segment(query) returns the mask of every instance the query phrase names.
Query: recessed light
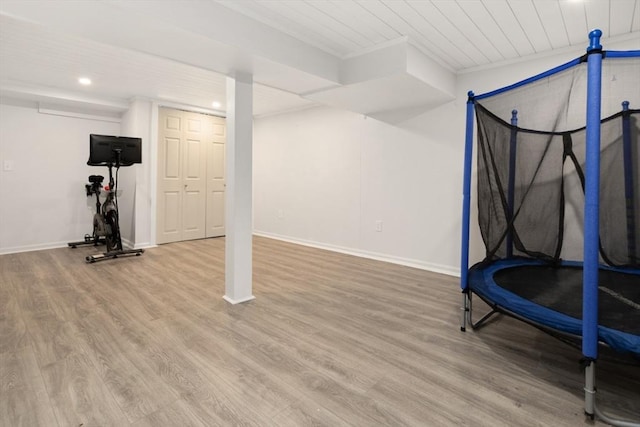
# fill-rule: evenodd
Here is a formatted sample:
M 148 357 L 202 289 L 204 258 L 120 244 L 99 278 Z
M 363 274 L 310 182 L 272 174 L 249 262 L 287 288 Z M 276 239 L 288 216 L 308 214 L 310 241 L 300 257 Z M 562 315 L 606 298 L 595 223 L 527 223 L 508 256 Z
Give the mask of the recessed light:
M 213 101 L 212 104 L 213 108 L 219 108 L 221 107 L 221 103 L 217 101 Z
M 78 79 L 78 81 L 81 85 L 85 85 L 86 86 L 91 84 L 92 83 L 91 79 L 90 79 L 86 77 L 82 77 Z

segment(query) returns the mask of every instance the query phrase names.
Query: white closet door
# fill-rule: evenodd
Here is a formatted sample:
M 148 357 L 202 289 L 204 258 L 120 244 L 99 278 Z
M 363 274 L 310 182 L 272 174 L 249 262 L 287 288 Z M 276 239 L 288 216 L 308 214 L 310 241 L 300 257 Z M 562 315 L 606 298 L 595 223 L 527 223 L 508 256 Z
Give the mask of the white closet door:
M 210 117 L 195 113 L 183 112 L 185 127 L 184 132 L 183 183 L 184 193 L 182 207 L 182 240 L 191 240 L 205 237 L 206 211 L 206 165 L 207 135 L 211 133 Z
M 182 112 L 165 109 L 160 109 L 159 113 L 158 180 L 157 243 L 167 243 L 182 240 L 183 182 L 182 183 L 184 142 L 183 133 L 184 122 Z
M 226 123 L 225 119 L 217 117 L 212 117 L 212 130 L 211 137 L 207 145 L 207 190 L 206 229 L 206 237 L 216 237 L 225 235 L 225 205 L 226 175 L 225 171 Z
M 159 113 L 158 184 L 158 220 L 157 239 L 158 243 L 164 243 L 201 238 L 205 238 L 206 204 L 206 172 L 207 158 L 206 154 L 207 134 L 211 134 L 212 129 L 209 116 L 162 108 Z

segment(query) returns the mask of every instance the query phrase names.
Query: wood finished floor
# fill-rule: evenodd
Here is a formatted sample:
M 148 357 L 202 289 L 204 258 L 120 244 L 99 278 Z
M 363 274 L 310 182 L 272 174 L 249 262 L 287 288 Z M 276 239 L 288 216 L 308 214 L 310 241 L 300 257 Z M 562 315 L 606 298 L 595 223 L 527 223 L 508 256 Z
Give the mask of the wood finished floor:
M 0 425 L 5 426 L 282 426 L 443 426 L 452 425 L 495 426 L 587 426 L 582 407 L 582 379 L 578 352 L 531 327 L 503 316 L 481 331 L 462 333 L 459 329 L 459 295 L 457 278 L 256 237 L 254 241 L 254 301 L 234 306 L 224 302 L 224 239 L 212 239 L 171 244 L 149 249 L 143 256 L 86 264 L 84 259 L 94 248 L 60 249 L 0 256 Z M 623 416 L 640 419 L 640 368 L 602 362 L 598 366 L 599 403 Z

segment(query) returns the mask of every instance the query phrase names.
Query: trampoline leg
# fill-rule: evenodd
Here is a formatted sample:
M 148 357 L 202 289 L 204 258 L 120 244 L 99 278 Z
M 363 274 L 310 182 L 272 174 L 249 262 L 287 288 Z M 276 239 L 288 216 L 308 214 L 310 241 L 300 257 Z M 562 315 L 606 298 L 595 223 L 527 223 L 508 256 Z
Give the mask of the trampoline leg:
M 585 385 L 584 389 L 585 393 L 585 414 L 593 419 L 594 417 L 595 395 L 596 391 L 595 386 L 595 362 L 591 361 L 586 367 L 585 372 Z
M 615 427 L 640 427 L 640 421 L 633 421 L 616 418 L 607 414 L 598 408 L 596 401 L 596 384 L 595 361 L 590 361 L 586 367 L 585 372 L 585 414 L 592 419 L 597 418 Z
M 480 318 L 475 324 L 473 318 L 473 303 L 472 292 L 470 291 L 463 294 L 463 298 L 461 310 L 461 331 L 465 332 L 467 324 L 473 329 L 477 329 L 483 325 L 487 320 L 495 314 L 500 313 L 496 310 L 495 306 L 491 308 L 491 310 Z
M 461 331 L 465 332 L 466 331 L 466 327 L 469 311 L 470 313 L 470 296 L 468 292 L 464 292 L 462 295 L 463 297 L 462 301 L 461 314 Z

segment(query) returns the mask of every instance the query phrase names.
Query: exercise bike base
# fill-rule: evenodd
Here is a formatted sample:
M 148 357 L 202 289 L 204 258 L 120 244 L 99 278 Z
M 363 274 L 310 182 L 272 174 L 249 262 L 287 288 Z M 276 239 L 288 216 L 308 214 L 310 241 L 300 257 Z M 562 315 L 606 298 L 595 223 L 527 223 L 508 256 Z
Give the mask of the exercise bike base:
M 84 241 L 70 242 L 68 244 L 69 247 L 73 249 L 77 248 L 79 246 L 91 245 L 96 246 L 104 244 L 106 244 L 106 241 L 104 237 L 100 237 L 97 241 L 92 238 L 87 240 L 86 237 Z
M 128 250 L 117 250 L 89 256 L 86 257 L 86 262 L 91 263 L 108 259 L 112 259 L 120 257 L 129 256 L 136 255 L 134 256 L 139 256 L 144 253 L 144 249 L 130 249 Z

